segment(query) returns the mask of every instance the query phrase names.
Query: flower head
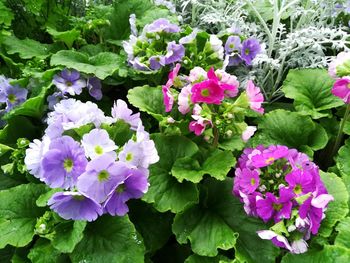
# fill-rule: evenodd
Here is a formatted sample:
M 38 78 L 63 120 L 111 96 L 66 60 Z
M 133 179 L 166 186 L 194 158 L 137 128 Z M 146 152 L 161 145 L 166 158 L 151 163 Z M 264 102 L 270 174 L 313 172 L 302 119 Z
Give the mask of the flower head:
M 173 42 L 169 42 L 167 46 L 167 52 L 165 55 L 165 64 L 169 64 L 181 61 L 183 57 L 185 54 L 185 49 L 183 45 L 181 44 L 176 44 L 175 41 L 171 41 Z
M 333 59 L 331 63 L 330 63 L 328 68 L 328 72 L 331 77 L 335 79 L 339 77 L 337 74 L 337 68 L 338 66 L 342 66 L 345 62 L 350 63 L 350 53 L 346 52 L 340 52 L 335 59 Z
M 180 27 L 179 27 L 176 25 L 169 22 L 170 21 L 164 18 L 159 18 L 151 23 L 151 24 L 145 26 L 144 31 L 144 32 L 149 33 L 158 33 L 162 32 L 171 33 L 176 33 L 180 31 Z
M 142 123 L 141 119 L 140 118 L 140 113 L 137 113 L 133 114 L 132 110 L 129 109 L 125 101 L 118 99 L 114 104 L 113 108 L 111 113 L 114 120 L 115 121 L 122 120 L 129 124 L 131 127 L 131 129 L 136 131 L 140 123 Z
M 162 88 L 164 103 L 166 110 L 166 112 L 170 112 L 172 109 L 174 101 L 174 97 L 171 91 L 171 88 L 174 84 L 175 79 L 177 76 L 181 66 L 181 64 L 176 64 L 174 68 L 169 74 L 168 76 L 168 80 L 166 84 L 162 86 Z
M 103 95 L 102 94 L 102 85 L 100 80 L 96 77 L 89 77 L 87 81 L 87 86 L 89 93 L 93 98 L 97 100 L 101 100 Z
M 1 92 L 0 93 L 0 102 L 2 103 L 6 103 L 6 111 L 10 111 L 12 109 L 16 106 L 23 103 L 26 99 L 27 98 L 28 90 L 20 87 L 19 86 L 5 85 L 7 83 L 5 83 Z

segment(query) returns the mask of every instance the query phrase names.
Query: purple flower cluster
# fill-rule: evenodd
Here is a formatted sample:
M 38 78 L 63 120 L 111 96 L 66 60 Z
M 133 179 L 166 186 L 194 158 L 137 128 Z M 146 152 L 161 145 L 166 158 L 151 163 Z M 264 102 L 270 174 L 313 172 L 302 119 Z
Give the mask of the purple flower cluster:
M 67 98 L 67 95 L 72 95 L 70 96 L 79 95 L 82 93 L 83 88 L 87 88 L 90 95 L 97 100 L 102 100 L 102 87 L 101 82 L 98 78 L 94 77 L 90 77 L 86 79 L 82 78 L 80 73 L 73 69 L 74 70 L 63 69 L 60 73 L 55 75 L 52 81 L 53 84 L 57 87 L 58 91 L 54 93 L 47 98 L 49 104 L 49 108 L 53 110 L 53 106 L 57 103 L 62 99 Z
M 0 76 L 0 103 L 5 103 L 6 105 L 5 112 L 7 112 L 14 108 L 14 107 L 19 105 L 23 103 L 27 98 L 28 92 L 28 90 L 20 87 L 17 85 L 11 85 L 10 83 L 11 79 L 8 79 L 3 76 Z
M 228 66 L 236 66 L 243 62 L 247 65 L 251 65 L 253 60 L 261 51 L 261 47 L 258 40 L 254 38 L 249 38 L 242 41 L 240 37 L 236 35 L 232 35 L 227 38 L 225 45 L 225 56 L 226 54 L 225 63 Z
M 172 65 L 177 62 L 181 61 L 185 54 L 185 47 L 180 43 L 176 43 L 174 36 L 181 31 L 180 27 L 175 24 L 173 24 L 166 19 L 162 18 L 156 20 L 144 27 L 142 33 L 137 37 L 137 30 L 135 26 L 135 15 L 133 14 L 130 19 L 131 23 L 132 34 L 130 37 L 129 41 L 124 41 L 123 46 L 128 56 L 128 63 L 137 70 L 144 71 L 155 71 L 167 65 Z
M 244 209 L 248 215 L 260 218 L 266 223 L 271 221 L 275 224 L 268 230 L 258 231 L 258 235 L 263 239 L 268 239 L 272 241 L 274 245 L 287 249 L 292 253 L 303 253 L 308 250 L 306 241 L 310 238 L 311 234 L 317 234 L 326 209 L 329 202 L 333 200 L 333 196 L 329 195 L 319 175 L 319 169 L 314 163 L 309 160 L 308 156 L 293 149 L 289 149 L 285 146 L 276 145 L 266 148 L 263 146 L 259 146 L 254 149 L 250 148 L 245 149 L 243 155 L 239 158 L 235 173 L 233 192 L 244 204 Z
M 112 117 L 106 117 L 92 102 L 84 103 L 71 99 L 61 101 L 55 107 L 55 111 L 49 115 L 49 126 L 42 140 L 34 140 L 26 151 L 25 163 L 30 173 L 52 188 L 59 188 L 63 190 L 56 193 L 48 200 L 48 205 L 64 219 L 83 220 L 91 221 L 95 220 L 104 213 L 121 216 L 125 215 L 128 211 L 127 200 L 139 198 L 148 191 L 148 166 L 159 161 L 155 145 L 144 128 L 138 114 L 133 114 L 124 101 L 118 100 L 112 109 Z M 107 131 L 101 128 L 100 124 L 118 125 L 117 121 L 123 121 L 129 124 L 134 134 L 124 145 L 117 145 L 110 137 Z M 87 124 L 95 127 L 81 136 L 79 140 L 63 134 L 63 131 L 80 127 Z

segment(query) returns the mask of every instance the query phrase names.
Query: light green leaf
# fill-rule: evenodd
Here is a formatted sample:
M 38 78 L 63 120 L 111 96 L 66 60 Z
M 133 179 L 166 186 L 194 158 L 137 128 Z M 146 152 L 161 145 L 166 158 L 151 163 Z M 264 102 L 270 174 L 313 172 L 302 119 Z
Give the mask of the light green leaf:
M 338 232 L 338 234 L 335 240 L 334 245 L 338 246 L 342 246 L 345 248 L 350 249 L 350 217 L 348 217 L 340 221 L 339 223 L 336 228 L 336 229 Z
M 39 239 L 35 244 L 28 255 L 28 258 L 32 261 L 30 262 L 41 263 L 57 263 L 57 261 L 61 253 L 52 246 L 48 240 L 43 239 Z
M 338 156 L 336 157 L 336 161 L 337 167 L 341 173 L 342 173 L 347 176 L 350 176 L 350 139 L 349 139 L 345 141 L 345 145 L 340 148 L 338 152 Z
M 279 144 L 294 148 L 301 150 L 309 149 L 314 151 L 319 150 L 325 147 L 328 141 L 328 137 L 324 128 L 320 125 L 312 121 L 310 117 L 301 115 L 299 113 L 282 110 L 275 110 L 266 114 L 259 120 L 258 129 L 259 132 L 249 141 L 250 144 L 255 145 L 262 144 L 266 145 L 273 144 Z
M 55 41 L 61 41 L 65 43 L 69 49 L 71 48 L 75 40 L 77 40 L 80 36 L 80 31 L 74 29 L 66 31 L 60 32 L 55 29 L 51 27 L 47 27 L 47 29 L 46 31 L 52 36 Z
M 36 205 L 39 207 L 46 207 L 48 201 L 54 193 L 62 191 L 62 189 L 60 188 L 55 188 L 53 189 L 49 189 L 47 192 L 40 195 L 36 201 Z
M 112 76 L 116 71 L 120 77 L 125 77 L 127 73 L 127 69 L 126 67 L 124 58 L 120 55 L 114 53 L 108 52 L 102 52 L 95 56 L 90 57 L 83 53 L 71 50 L 62 50 L 54 54 L 51 58 L 51 66 L 55 66 L 59 65 L 74 69 L 87 74 L 92 74 L 102 80 L 109 76 Z
M 326 214 L 326 218 L 323 220 L 318 234 L 328 238 L 331 235 L 333 228 L 337 222 L 345 218 L 349 211 L 348 203 L 349 195 L 346 188 L 344 183 L 340 177 L 333 173 L 325 173 L 321 171 L 320 174 L 321 178 L 324 183 L 329 194 L 334 197 L 334 201 L 330 202 L 327 209 Z
M 84 262 L 103 263 L 107 262 L 130 263 L 144 263 L 144 254 L 145 250 L 142 239 L 141 239 L 127 216 L 121 217 L 113 217 L 105 215 L 106 216 L 100 217 L 97 221 L 88 224 L 85 230 L 83 239 L 81 241 L 75 248 L 70 257 L 73 263 Z
M 130 103 L 141 111 L 145 112 L 151 115 L 158 120 L 161 121 L 165 115 L 165 107 L 163 101 L 163 96 L 161 87 L 150 87 L 148 85 L 144 86 L 136 87 L 128 91 L 127 97 Z
M 224 181 L 218 181 L 213 179 L 209 179 L 202 185 L 201 192 L 201 200 L 199 205 L 194 205 L 190 207 L 183 212 L 176 215 L 173 226 L 173 231 L 179 243 L 184 244 L 190 241 L 192 250 L 195 253 L 202 256 L 217 256 L 219 248 L 226 250 L 231 248 L 235 248 L 235 257 L 240 262 L 273 262 L 278 253 L 278 249 L 269 242 L 259 238 L 255 231 L 259 230 L 266 229 L 266 225 L 262 222 L 252 217 L 248 217 L 243 209 L 243 204 L 236 198 L 232 194 L 232 179 L 227 179 Z
M 303 115 L 309 115 L 313 118 L 316 119 L 328 116 L 331 116 L 330 109 L 343 105 L 342 100 L 333 95 L 331 91 L 334 81 L 328 74 L 328 72 L 324 69 L 302 69 L 298 70 L 290 70 L 285 81 L 284 80 L 282 89 L 287 98 L 294 99 L 294 106 L 299 113 Z
M 41 184 L 24 184 L 5 190 L 0 191 L 0 234 L 0 248 L 4 248 L 8 244 L 13 246 L 20 247 L 27 245 L 32 239 L 34 235 L 34 230 L 37 218 L 41 216 L 44 213 L 45 209 L 37 207 L 35 203 L 37 198 L 44 192 L 45 192 L 46 186 Z
M 17 38 L 14 36 L 8 36 L 3 39 L 3 44 L 4 44 L 8 54 L 14 54 L 18 53 L 21 58 L 24 59 L 30 59 L 35 57 L 41 59 L 43 59 L 51 55 L 51 49 L 50 45 L 41 43 L 31 39 L 26 38 L 28 39 L 21 40 Z
M 154 134 L 150 137 L 154 140 L 160 159 L 160 161 L 150 167 L 150 174 L 149 178 L 150 186 L 148 192 L 144 195 L 143 200 L 149 203 L 153 203 L 153 205 L 158 211 L 163 212 L 170 210 L 175 213 L 182 211 L 190 205 L 198 202 L 198 190 L 195 184 L 188 182 L 179 183 L 176 178 L 171 175 L 171 170 L 176 160 L 180 158 L 193 156 L 198 150 L 197 145 L 185 137 L 179 136 L 166 136 L 159 134 Z
M 14 15 L 11 10 L 7 7 L 5 5 L 1 0 L 0 2 L 0 25 L 2 24 L 7 27 L 9 27 L 11 24 L 12 19 L 13 21 Z

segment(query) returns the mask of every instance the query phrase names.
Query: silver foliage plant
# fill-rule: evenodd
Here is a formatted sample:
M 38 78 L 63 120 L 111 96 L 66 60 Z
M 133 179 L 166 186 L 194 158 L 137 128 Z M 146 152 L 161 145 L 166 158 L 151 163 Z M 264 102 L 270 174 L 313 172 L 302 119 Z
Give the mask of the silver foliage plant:
M 349 37 L 349 25 L 343 25 L 336 19 L 340 13 L 347 14 L 350 10 L 350 1 L 322 0 L 173 0 L 177 11 L 182 18 L 184 23 L 188 23 L 193 27 L 198 27 L 214 33 L 222 31 L 228 28 L 233 28 L 241 30 L 243 34 L 256 37 L 262 42 L 266 44 L 266 48 L 254 61 L 252 69 L 234 73 L 239 74 L 241 78 L 254 78 L 256 83 L 262 88 L 267 99 L 272 102 L 281 96 L 280 88 L 281 82 L 290 68 L 312 68 L 325 67 L 331 56 L 342 50 L 348 51 Z

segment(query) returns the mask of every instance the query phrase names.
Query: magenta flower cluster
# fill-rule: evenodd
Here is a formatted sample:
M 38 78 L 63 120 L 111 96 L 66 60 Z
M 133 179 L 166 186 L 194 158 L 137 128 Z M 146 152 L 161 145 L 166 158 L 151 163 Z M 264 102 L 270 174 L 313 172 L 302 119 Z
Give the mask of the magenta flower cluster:
M 240 107 L 247 107 L 259 113 L 263 113 L 262 103 L 264 99 L 259 88 L 255 86 L 252 80 L 248 81 L 246 89 L 240 95 L 244 97 L 239 100 L 239 82 L 235 76 L 225 72 L 224 70 L 215 70 L 212 67 L 208 72 L 200 67 L 196 67 L 191 70 L 189 75 L 179 75 L 181 64 L 176 64 L 175 68 L 170 72 L 167 83 L 162 87 L 165 109 L 166 112 L 172 112 L 176 100 L 178 105 L 178 111 L 184 115 L 191 113 L 191 120 L 189 124 L 189 130 L 198 136 L 202 135 L 207 128 L 213 127 L 215 121 L 223 124 L 222 120 L 214 119 L 215 113 L 210 109 L 213 107 L 223 105 L 224 100 L 230 101 L 232 110 L 235 106 L 233 100 L 230 99 L 245 101 L 247 103 L 241 103 Z M 235 112 L 227 110 L 228 106 L 220 111 L 227 111 L 226 115 L 228 123 L 232 123 L 231 119 L 234 117 Z M 248 126 L 243 137 L 246 140 L 253 135 L 251 127 Z M 216 118 L 224 117 L 216 114 Z
M 244 206 L 245 211 L 248 215 L 260 218 L 266 223 L 270 222 L 274 225 L 268 230 L 264 230 L 258 231 L 258 235 L 263 239 L 268 239 L 272 241 L 274 245 L 287 249 L 292 253 L 303 253 L 308 250 L 306 241 L 310 238 L 311 234 L 316 235 L 319 229 L 329 202 L 333 200 L 333 196 L 329 195 L 320 177 L 318 166 L 309 160 L 308 156 L 294 149 L 289 149 L 285 146 L 273 145 L 266 148 L 263 146 L 259 146 L 254 149 L 250 148 L 245 149 L 243 155 L 239 158 L 235 173 L 233 190 L 233 194 L 239 197 Z
M 48 127 L 42 140 L 34 140 L 26 151 L 25 163 L 30 173 L 52 188 L 60 188 L 48 201 L 48 205 L 64 219 L 95 221 L 103 213 L 122 216 L 128 212 L 127 200 L 141 198 L 148 189 L 148 166 L 159 161 L 159 157 L 154 142 L 150 139 L 142 124 L 139 113 L 134 115 L 123 100 L 118 100 L 112 109 L 112 117 L 104 116 L 103 112 L 94 104 L 90 102 L 84 103 L 71 99 L 60 101 L 54 106 L 55 110 L 48 115 Z M 104 127 L 109 127 L 117 129 L 121 122 L 128 124 L 133 135 L 125 144 L 120 145 L 115 142 Z M 78 138 L 66 135 L 66 131 L 81 127 L 88 125 L 91 129 Z

